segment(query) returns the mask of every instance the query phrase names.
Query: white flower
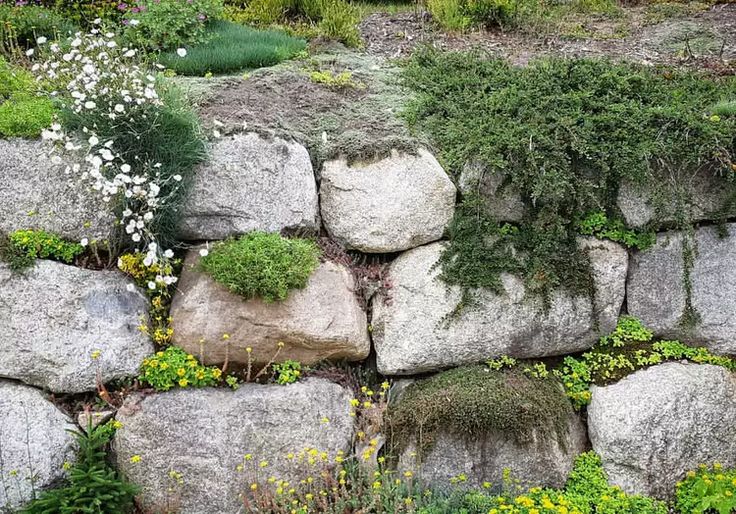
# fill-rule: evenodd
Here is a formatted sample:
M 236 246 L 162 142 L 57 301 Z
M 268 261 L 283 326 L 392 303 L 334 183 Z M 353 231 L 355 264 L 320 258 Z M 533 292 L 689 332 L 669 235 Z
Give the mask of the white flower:
M 96 136 L 92 135 L 88 140 L 88 144 L 89 142 L 90 146 L 96 146 L 98 143 L 99 145 L 99 140 Z
M 199 250 L 199 254 L 201 257 L 205 257 L 209 254 L 208 249 L 204 248 Z
M 25 52 L 26 56 L 32 56 L 34 52 L 34 49 L 32 48 L 30 49 L 29 49 Z
M 164 253 L 164 257 L 169 258 L 169 259 L 174 257 L 174 253 L 171 249 L 167 249 Z
M 47 38 L 43 36 L 42 36 L 37 39 L 37 44 L 41 45 L 47 42 Z
M 151 242 L 148 247 L 150 251 L 155 252 L 158 246 L 157 243 L 153 242 Z
M 131 19 L 129 22 L 130 25 L 135 26 L 139 25 L 140 21 L 136 19 Z
M 87 109 L 93 109 L 96 107 L 96 103 L 92 101 L 87 101 L 86 103 L 85 101 L 84 107 Z
M 131 239 L 135 242 L 139 242 L 141 239 L 141 237 L 139 233 L 134 233 L 133 235 L 132 233 Z
M 126 285 L 126 287 L 127 291 L 132 292 L 136 291 L 135 290 L 135 285 L 130 283 Z
M 123 54 L 125 58 L 126 57 L 133 57 L 135 54 L 136 53 L 135 50 L 131 49 L 129 50 L 128 50 Z
M 148 288 L 152 290 L 153 290 L 157 287 L 156 286 L 155 282 L 151 281 L 149 281 L 148 284 Z
M 120 166 L 120 169 L 123 173 L 127 174 L 131 171 L 131 167 L 129 164 L 125 163 Z
M 81 246 L 86 247 L 88 244 L 88 239 L 86 238 L 82 238 L 80 242 Z
M 184 48 L 178 48 L 176 52 L 177 52 L 177 55 L 181 57 L 185 57 L 187 54 L 187 50 Z
M 174 175 L 173 178 L 175 181 L 180 182 L 182 180 L 182 176 L 178 174 L 176 175 Z

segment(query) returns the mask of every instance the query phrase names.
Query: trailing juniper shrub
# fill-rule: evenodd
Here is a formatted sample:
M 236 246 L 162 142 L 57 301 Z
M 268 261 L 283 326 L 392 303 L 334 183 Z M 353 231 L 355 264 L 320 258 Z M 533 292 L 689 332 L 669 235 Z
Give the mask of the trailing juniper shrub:
M 717 78 L 590 59 L 572 60 L 559 59 L 537 60 L 522 68 L 478 53 L 441 53 L 428 49 L 418 52 L 404 70 L 405 83 L 416 93 L 405 114 L 412 127 L 430 135 L 451 175 L 458 178 L 467 162 L 474 162 L 504 176 L 511 187 L 519 192 L 526 206 L 523 220 L 515 225 L 502 224 L 484 211 L 482 199 L 469 195 L 464 198 L 449 229 L 450 242 L 440 264 L 444 281 L 469 289 L 480 286 L 500 289 L 499 274 L 506 271 L 523 275 L 529 290 L 548 298 L 554 288 L 561 286 L 576 292 L 592 288 L 587 260 L 575 241 L 586 214 L 601 211 L 609 221 L 622 218 L 616 202 L 622 182 L 651 187 L 665 204 L 678 203 L 677 224 L 684 227 L 689 221 L 687 185 L 697 176 L 709 175 L 724 183 L 724 187 L 736 192 L 733 166 L 736 118 L 711 114 L 713 106 L 736 95 L 736 77 Z M 626 226 L 614 225 L 625 244 Z

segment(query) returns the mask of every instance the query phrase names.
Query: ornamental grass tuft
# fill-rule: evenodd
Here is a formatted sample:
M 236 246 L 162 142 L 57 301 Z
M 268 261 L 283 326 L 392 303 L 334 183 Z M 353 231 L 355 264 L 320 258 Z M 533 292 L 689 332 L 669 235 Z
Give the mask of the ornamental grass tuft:
M 306 49 L 306 41 L 276 30 L 260 30 L 224 21 L 217 21 L 209 24 L 206 32 L 207 38 L 205 42 L 186 48 L 187 54 L 182 58 L 174 51 L 163 53 L 159 56 L 159 63 L 181 75 L 194 76 L 202 76 L 208 73 L 221 74 L 274 65 L 293 56 Z

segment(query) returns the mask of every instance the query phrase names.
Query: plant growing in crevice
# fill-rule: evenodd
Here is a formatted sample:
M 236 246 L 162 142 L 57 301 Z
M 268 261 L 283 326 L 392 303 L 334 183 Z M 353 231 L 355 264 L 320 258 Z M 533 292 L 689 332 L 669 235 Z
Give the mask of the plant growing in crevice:
M 174 88 L 163 85 L 144 65 L 136 63 L 137 50 L 121 46 L 113 33 L 103 33 L 97 27 L 86 34 L 78 33 L 62 43 L 45 43 L 36 52 L 40 59 L 32 68 L 40 82 L 56 87 L 51 93 L 59 99 L 59 120 L 41 135 L 65 151 L 75 152 L 80 157 L 66 171 L 87 181 L 91 191 L 113 206 L 126 240 L 122 241 L 122 247 L 138 249 L 146 254 L 143 262 L 147 265 L 167 262 L 174 254 L 167 246 L 174 241 L 177 209 L 187 191 L 194 165 L 204 158 L 205 150 L 197 119 Z M 176 276 L 160 276 L 163 283 L 169 286 L 176 281 Z M 51 155 L 52 162 L 61 162 L 59 155 Z
M 76 437 L 79 448 L 76 462 L 70 466 L 66 482 L 63 486 L 43 492 L 40 497 L 21 510 L 21 514 L 77 514 L 83 512 L 102 514 L 127 514 L 133 507 L 133 500 L 138 491 L 137 487 L 127 482 L 107 461 L 106 448 L 120 423 L 112 421 L 97 427 L 92 427 L 91 420 L 86 431 L 70 431 Z
M 42 230 L 18 230 L 7 236 L 0 237 L 0 259 L 8 263 L 11 270 L 18 272 L 31 268 L 37 259 L 50 259 L 69 264 L 73 263 L 78 256 L 84 252 L 85 248 L 82 244 L 64 240 L 56 235 Z
M 728 357 L 715 355 L 704 348 L 692 348 L 678 341 L 655 341 L 652 333 L 638 319 L 625 315 L 619 321 L 617 327 L 612 334 L 602 337 L 597 345 L 579 357 L 566 356 L 559 367 L 553 371 L 560 380 L 574 406 L 579 409 L 588 404 L 591 398 L 590 385 L 603 385 L 614 382 L 639 369 L 666 361 L 687 359 L 692 362 L 719 365 L 736 372 L 736 361 Z
M 704 514 L 709 513 L 730 514 L 736 510 L 736 469 L 724 469 L 722 465 L 715 462 L 712 466 L 702 465 L 696 470 L 689 471 L 684 479 L 676 484 L 675 506 L 678 512 L 685 514 Z
M 204 387 L 217 385 L 221 381 L 222 372 L 219 368 L 202 366 L 194 356 L 175 346 L 170 346 L 165 349 L 144 360 L 142 364 L 139 379 L 143 384 L 149 385 L 158 391 L 166 391 L 176 387 Z

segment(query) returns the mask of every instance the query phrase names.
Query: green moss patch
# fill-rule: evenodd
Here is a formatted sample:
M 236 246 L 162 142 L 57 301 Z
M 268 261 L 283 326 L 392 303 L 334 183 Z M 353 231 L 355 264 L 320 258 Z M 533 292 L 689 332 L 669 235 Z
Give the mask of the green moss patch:
M 495 371 L 483 366 L 471 366 L 446 371 L 411 385 L 404 393 L 398 403 L 390 408 L 387 419 L 397 451 L 416 440 L 421 451 L 430 449 L 440 431 L 446 431 L 462 437 L 477 438 L 495 432 L 507 433 L 518 442 L 526 442 L 535 437 L 557 437 L 562 444 L 567 433 L 567 424 L 573 409 L 555 379 L 539 379 L 528 377 L 520 370 L 511 369 Z
M 539 60 L 518 68 L 503 60 L 487 58 L 478 53 L 442 53 L 429 50 L 417 53 L 405 70 L 405 81 L 416 95 L 407 112 L 409 123 L 432 138 L 448 171 L 456 177 L 470 160 L 506 177 L 506 181 L 519 192 L 528 209 L 519 225 L 504 224 L 483 213 L 483 203 L 466 196 L 450 228 L 450 241 L 441 263 L 443 280 L 468 290 L 480 286 L 498 289 L 500 272 L 511 272 L 523 276 L 529 291 L 548 297 L 557 286 L 578 292 L 590 289 L 589 265 L 575 243 L 583 219 L 591 212 L 603 213 L 609 221 L 622 218 L 617 203 L 619 188 L 624 181 L 652 189 L 655 197 L 680 205 L 677 224 L 684 228 L 690 221 L 687 186 L 698 173 L 709 173 L 726 188 L 736 191 L 732 166 L 736 148 L 736 118 L 711 115 L 712 106 L 736 95 L 736 77 L 716 77 L 588 59 L 571 60 L 559 59 Z M 613 231 L 623 242 L 629 237 L 625 225 L 616 224 Z
M 42 130 L 51 125 L 55 111 L 54 105 L 48 98 L 35 96 L 36 86 L 33 77 L 25 70 L 8 64 L 4 59 L 0 58 L 0 136 L 9 137 L 28 137 L 33 138 L 39 136 Z
M 224 285 L 231 291 L 247 299 L 259 297 L 268 302 L 281 301 L 286 299 L 291 289 L 300 289 L 305 287 L 309 277 L 318 265 L 320 252 L 314 241 L 302 239 L 287 239 L 277 234 L 260 232 L 252 232 L 238 239 L 232 239 L 216 244 L 200 262 L 202 269 L 211 275 L 214 280 Z
M 181 57 L 174 51 L 161 54 L 158 60 L 161 64 L 183 75 L 202 76 L 208 73 L 219 74 L 274 65 L 305 50 L 306 42 L 280 31 L 270 30 L 259 30 L 224 21 L 217 21 L 210 24 L 207 29 L 206 42 L 187 48 L 187 56 Z

